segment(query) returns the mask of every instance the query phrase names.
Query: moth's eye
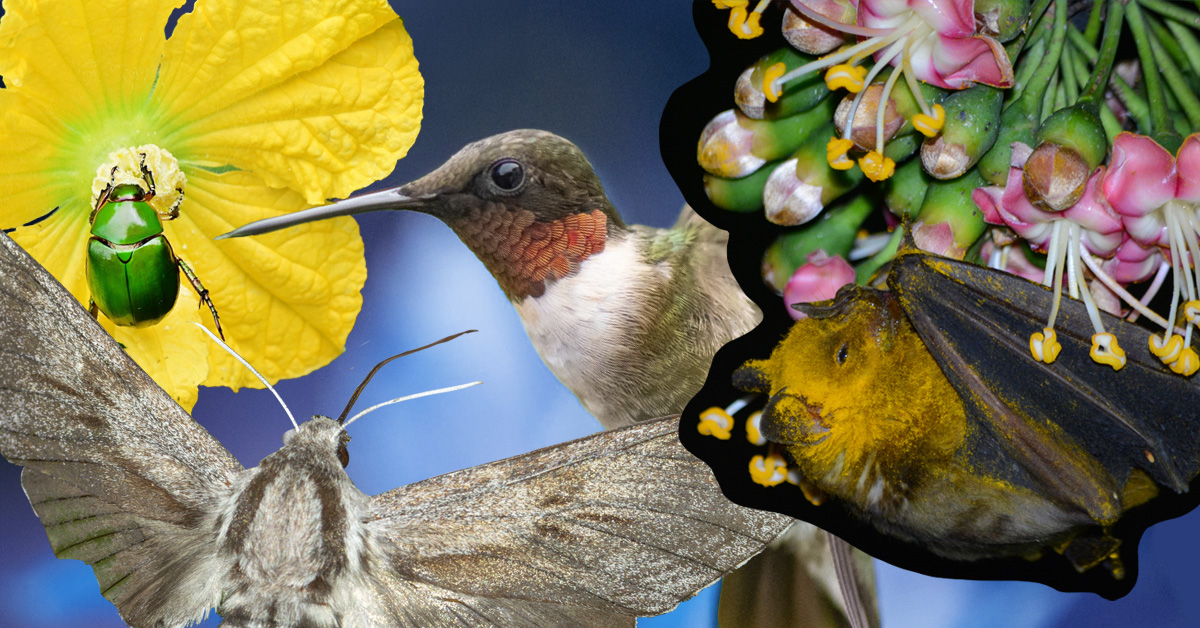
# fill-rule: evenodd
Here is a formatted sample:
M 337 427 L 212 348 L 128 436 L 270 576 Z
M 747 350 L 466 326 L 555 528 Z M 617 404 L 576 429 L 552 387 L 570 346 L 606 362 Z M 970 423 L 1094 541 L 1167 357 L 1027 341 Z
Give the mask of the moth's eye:
M 339 442 L 337 450 L 337 456 L 343 468 L 348 467 L 349 459 L 348 444 L 350 440 L 349 435 L 343 433 L 339 439 Z
M 515 192 L 525 184 L 525 176 L 524 169 L 520 162 L 512 159 L 501 159 L 491 166 L 490 179 L 495 188 L 503 192 Z
M 838 365 L 840 366 L 844 364 L 848 356 L 848 342 L 844 342 L 840 347 L 837 352 L 835 358 Z
M 294 437 L 297 430 L 294 428 L 289 430 L 284 433 L 282 438 L 284 445 L 287 445 Z

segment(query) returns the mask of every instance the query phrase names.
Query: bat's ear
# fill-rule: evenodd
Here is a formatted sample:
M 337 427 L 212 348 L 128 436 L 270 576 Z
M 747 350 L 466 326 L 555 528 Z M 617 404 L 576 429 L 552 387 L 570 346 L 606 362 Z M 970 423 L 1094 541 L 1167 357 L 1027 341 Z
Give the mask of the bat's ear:
M 754 360 L 745 363 L 733 373 L 732 380 L 734 387 L 744 392 L 757 393 L 770 393 L 770 380 L 766 371 L 766 361 Z

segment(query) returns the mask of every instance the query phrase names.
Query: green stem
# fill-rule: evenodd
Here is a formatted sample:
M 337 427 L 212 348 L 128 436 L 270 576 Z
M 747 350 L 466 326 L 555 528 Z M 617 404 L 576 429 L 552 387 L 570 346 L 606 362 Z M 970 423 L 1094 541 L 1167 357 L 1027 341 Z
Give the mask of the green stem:
M 1187 57 L 1187 61 L 1186 65 L 1195 73 L 1200 70 L 1200 42 L 1188 28 L 1176 22 L 1168 20 L 1167 27 L 1183 49 Z
M 1036 108 L 1047 100 L 1047 94 L 1053 94 L 1051 86 L 1056 76 L 1066 37 L 1067 13 L 1067 2 L 1060 0 L 1055 3 L 1055 14 L 1053 32 L 1048 53 L 1045 57 L 1041 59 L 1041 63 L 1020 99 L 1031 112 L 1040 111 Z M 1045 119 L 1046 115 L 1042 115 L 1038 118 L 1035 112 L 1035 119 Z
M 1071 47 L 1065 47 L 1060 62 L 1060 75 L 1062 79 L 1062 85 L 1064 92 L 1066 105 L 1073 105 L 1080 98 L 1079 84 L 1076 79 L 1073 69 L 1073 61 L 1075 54 Z
M 1090 44 L 1095 45 L 1101 29 L 1101 20 L 1103 12 L 1103 2 L 1097 1 L 1093 3 L 1087 24 L 1083 35 Z
M 1159 0 L 1137 0 L 1137 3 L 1153 11 L 1176 21 L 1190 26 L 1194 28 L 1200 28 L 1200 14 L 1181 7 L 1176 3 L 1166 2 Z
M 1145 15 L 1146 21 L 1151 30 L 1153 36 L 1151 41 L 1156 41 L 1169 55 L 1176 66 L 1185 66 L 1189 63 L 1186 55 L 1179 43 L 1156 16 L 1149 15 Z
M 1039 39 L 1029 50 L 1028 54 L 1024 56 L 1018 66 L 1014 81 L 1014 85 L 1006 99 L 1005 107 L 1017 101 L 1023 93 L 1026 86 L 1039 66 L 1039 61 L 1045 49 L 1045 39 Z
M 1123 7 L 1120 1 L 1113 1 L 1108 3 L 1108 13 L 1097 61 L 1095 63 L 1091 78 L 1080 97 L 1080 101 L 1094 107 L 1098 106 L 1110 81 L 1113 66 L 1120 38 L 1124 15 Z
M 1039 123 L 1042 122 L 1052 114 L 1056 109 L 1055 105 L 1058 92 L 1058 73 L 1056 72 L 1051 78 L 1050 84 L 1045 92 L 1040 109 L 1040 114 L 1038 118 Z
M 1164 87 L 1153 52 L 1148 31 L 1139 4 L 1140 0 L 1133 0 L 1127 7 L 1129 25 L 1134 37 L 1142 67 L 1142 73 L 1150 109 L 1150 119 L 1138 122 L 1145 122 L 1150 135 L 1169 134 L 1171 128 Z
M 1110 144 L 1118 134 L 1123 130 L 1120 123 L 1110 108 L 1106 106 L 1100 108 L 1100 119 Z
M 1151 38 L 1150 42 L 1157 61 L 1162 68 L 1162 75 L 1192 127 L 1200 127 L 1200 101 L 1187 84 L 1178 68 L 1157 39 Z

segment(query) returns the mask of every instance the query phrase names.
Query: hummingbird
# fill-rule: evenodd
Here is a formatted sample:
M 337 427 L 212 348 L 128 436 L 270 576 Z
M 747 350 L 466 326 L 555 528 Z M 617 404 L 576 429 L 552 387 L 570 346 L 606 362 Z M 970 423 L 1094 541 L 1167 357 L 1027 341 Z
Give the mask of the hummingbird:
M 728 233 L 713 226 L 685 205 L 673 227 L 663 229 L 624 223 L 583 151 L 570 141 L 548 131 L 524 129 L 506 132 L 468 144 L 432 173 L 399 187 L 353 197 L 327 205 L 247 224 L 217 238 L 252 236 L 322 219 L 382 210 L 409 210 L 433 215 L 445 223 L 488 269 L 518 313 L 535 349 L 548 368 L 608 430 L 681 411 L 702 386 L 717 349 L 750 330 L 761 320 L 761 311 L 740 289 L 727 262 Z M 844 543 L 800 521 L 768 550 L 723 582 L 722 603 L 738 609 L 738 621 L 722 620 L 722 626 L 813 625 L 811 617 L 835 618 L 826 625 L 878 625 L 869 559 L 858 551 L 850 560 L 860 599 L 847 601 L 830 559 L 829 543 Z M 826 609 L 796 615 L 801 600 L 821 599 Z M 806 564 L 803 555 L 822 555 Z M 822 593 L 815 598 L 811 581 Z M 779 587 L 779 579 L 796 585 Z
M 400 187 L 246 225 L 220 237 L 255 235 L 314 220 L 379 210 L 410 210 L 432 215 L 445 222 L 485 265 L 516 309 L 536 350 L 551 371 L 608 430 L 680 411 L 702 386 L 717 348 L 754 327 L 762 317 L 754 303 L 741 292 L 727 265 L 728 234 L 706 222 L 686 205 L 674 226 L 666 230 L 624 223 L 587 159 L 576 145 L 552 132 L 518 129 L 469 144 L 432 173 Z

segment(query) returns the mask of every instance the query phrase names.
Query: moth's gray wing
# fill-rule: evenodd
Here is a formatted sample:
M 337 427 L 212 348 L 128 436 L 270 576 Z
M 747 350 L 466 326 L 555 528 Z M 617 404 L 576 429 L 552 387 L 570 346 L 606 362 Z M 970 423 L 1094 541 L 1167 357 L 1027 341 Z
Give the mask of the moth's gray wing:
M 397 578 L 447 590 L 480 625 L 611 626 L 623 618 L 665 613 L 758 553 L 793 522 L 786 516 L 739 507 L 723 496 L 708 467 L 679 445 L 678 419 L 669 417 L 595 435 L 514 458 L 461 471 L 402 487 L 373 498 L 373 529 Z M 447 621 L 436 626 L 472 625 Z
M 24 468 L 21 482 L 59 557 L 80 559 L 93 566 L 102 591 L 130 625 L 180 625 L 205 614 L 215 600 L 203 565 L 215 552 L 211 527 L 197 527 L 241 469 L 238 462 L 140 369 L 62 286 L 7 236 L 0 234 L 0 454 Z

